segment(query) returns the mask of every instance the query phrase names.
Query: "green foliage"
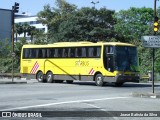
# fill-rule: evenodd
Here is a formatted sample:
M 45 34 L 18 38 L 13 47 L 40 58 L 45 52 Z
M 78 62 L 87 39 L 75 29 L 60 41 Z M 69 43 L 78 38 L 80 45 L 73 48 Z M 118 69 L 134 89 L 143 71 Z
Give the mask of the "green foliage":
M 118 12 L 115 15 L 116 20 L 117 18 L 117 24 L 115 24 L 115 31 L 119 33 L 124 36 L 125 40 L 123 41 L 128 42 L 130 42 L 135 39 L 137 40 L 141 38 L 141 36 L 148 35 L 154 34 L 153 33 L 152 27 L 153 21 L 153 9 L 149 8 L 144 8 L 146 7 L 140 8 L 135 8 L 133 7 L 128 10 L 122 10 Z
M 10 40 L 6 39 L 4 40 L 0 40 L 0 72 L 7 72 L 11 70 L 9 69 L 13 67 L 10 66 L 12 61 L 11 61 L 10 57 L 11 59 L 10 55 L 11 57 L 11 44 Z

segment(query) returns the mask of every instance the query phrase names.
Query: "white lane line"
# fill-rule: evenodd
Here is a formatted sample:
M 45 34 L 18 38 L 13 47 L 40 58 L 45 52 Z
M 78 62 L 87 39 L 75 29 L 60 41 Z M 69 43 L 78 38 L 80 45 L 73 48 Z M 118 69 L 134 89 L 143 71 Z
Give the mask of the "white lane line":
M 92 104 L 86 103 L 88 105 L 94 108 L 96 108 L 102 111 L 106 111 L 107 110 L 103 109 L 102 108 Z
M 4 111 L 19 110 L 31 108 L 43 107 L 57 105 L 67 104 L 74 103 L 90 102 L 97 101 L 110 100 L 117 99 L 121 99 L 130 98 L 128 97 L 111 97 L 113 98 L 108 98 L 94 99 L 83 100 L 71 101 L 60 102 L 54 103 L 43 104 L 30 106 L 19 107 L 4 109 L 0 110 L 0 111 Z
M 106 110 L 98 106 L 88 103 L 85 103 L 88 105 L 94 108 L 96 108 L 100 110 L 101 111 L 103 111 L 111 115 L 114 120 L 120 120 L 116 117 L 113 117 L 115 116 Z

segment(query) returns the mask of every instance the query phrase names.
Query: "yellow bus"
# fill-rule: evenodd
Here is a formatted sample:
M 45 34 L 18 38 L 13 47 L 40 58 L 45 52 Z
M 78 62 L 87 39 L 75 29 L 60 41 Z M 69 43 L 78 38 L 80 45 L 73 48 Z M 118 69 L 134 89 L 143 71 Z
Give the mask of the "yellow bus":
M 121 86 L 126 82 L 139 82 L 140 77 L 139 76 L 139 70 L 137 50 L 136 46 L 130 44 L 118 42 L 99 42 L 95 43 L 91 42 L 61 42 L 45 45 L 23 45 L 21 53 L 21 58 L 20 71 L 22 74 L 22 76 L 31 79 L 35 78 L 40 82 L 46 82 L 50 83 L 55 82 L 63 82 L 64 80 L 68 83 L 72 83 L 74 80 L 87 81 L 95 81 L 96 86 L 102 86 L 106 83 L 113 83 L 117 86 Z

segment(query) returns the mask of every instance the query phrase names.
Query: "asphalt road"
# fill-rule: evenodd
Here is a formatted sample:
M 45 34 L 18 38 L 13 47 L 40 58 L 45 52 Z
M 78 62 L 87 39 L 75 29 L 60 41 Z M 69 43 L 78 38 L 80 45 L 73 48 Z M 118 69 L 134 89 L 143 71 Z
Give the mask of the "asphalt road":
M 38 120 L 47 120 L 45 119 L 51 120 L 56 119 L 60 120 L 65 119 L 80 119 L 78 120 L 86 119 L 97 120 L 101 119 L 107 120 L 105 119 L 116 120 L 123 120 L 127 119 L 134 120 L 149 120 L 157 120 L 160 118 L 156 116 L 156 113 L 160 115 L 160 103 L 160 99 L 149 98 L 145 98 L 133 97 L 131 93 L 138 92 L 146 92 L 150 93 L 152 90 L 151 83 L 127 83 L 120 87 L 114 87 L 113 85 L 109 84 L 102 87 L 95 86 L 94 82 L 74 82 L 73 84 L 59 83 L 39 83 L 35 80 L 31 80 L 25 84 L 0 84 L 0 112 L 8 111 L 15 112 L 19 111 L 20 112 L 31 111 L 42 112 L 42 118 L 36 118 Z M 160 92 L 160 83 L 155 83 L 155 92 Z M 21 120 L 22 118 L 11 118 L 6 117 L 5 120 Z M 69 117 L 57 117 L 55 112 L 60 111 L 57 115 L 66 116 L 71 116 Z M 119 114 L 129 115 L 129 117 L 120 117 Z M 79 113 L 78 117 L 74 117 L 74 111 Z M 144 117 L 145 111 L 146 111 L 149 117 Z M 91 114 L 91 116 L 84 117 L 84 114 Z M 50 115 L 53 117 L 43 117 L 46 115 Z M 135 117 L 131 117 L 132 111 Z M 95 116 L 98 114 L 103 116 L 104 117 Z M 105 112 L 109 117 L 104 116 Z M 22 119 L 32 119 L 30 118 L 24 118 Z M 117 113 L 112 112 L 113 111 L 117 111 Z M 118 114 L 119 118 L 115 115 Z M 88 111 L 90 113 L 84 113 Z M 52 111 L 51 114 L 49 111 Z M 159 112 L 154 112 L 155 111 L 159 111 Z M 124 111 L 128 111 L 127 113 Z M 48 111 L 47 113 L 44 112 Z M 5 118 L 0 118 L 3 119 Z

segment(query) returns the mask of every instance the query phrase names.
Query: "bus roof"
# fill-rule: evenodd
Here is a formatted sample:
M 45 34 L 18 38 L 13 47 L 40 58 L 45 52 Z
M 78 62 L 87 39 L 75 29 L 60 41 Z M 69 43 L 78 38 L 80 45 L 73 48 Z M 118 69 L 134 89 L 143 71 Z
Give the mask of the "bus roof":
M 35 48 L 38 47 L 66 47 L 69 46 L 67 47 L 71 46 L 69 47 L 82 46 L 100 46 L 105 45 L 120 46 L 135 46 L 135 45 L 127 43 L 117 42 L 105 42 L 101 41 L 103 42 L 99 42 L 93 43 L 95 42 L 82 41 L 84 42 L 59 42 L 51 44 L 39 45 L 29 44 L 23 45 L 23 48 L 28 48 L 32 47 L 30 48 L 35 47 Z

